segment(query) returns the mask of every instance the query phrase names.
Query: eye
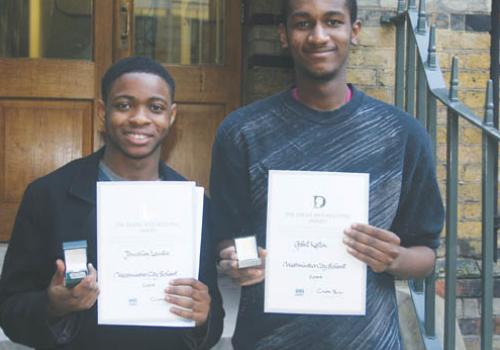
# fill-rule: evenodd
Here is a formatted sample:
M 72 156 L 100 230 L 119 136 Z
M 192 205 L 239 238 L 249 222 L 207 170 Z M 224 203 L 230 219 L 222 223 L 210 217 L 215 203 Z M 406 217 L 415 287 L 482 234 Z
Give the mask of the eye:
M 117 102 L 112 106 L 116 109 L 120 111 L 128 111 L 131 107 L 131 106 L 129 102 L 120 101 L 118 102 Z
M 327 25 L 332 27 L 336 27 L 341 25 L 342 23 L 342 21 L 335 19 L 328 19 L 326 22 Z
M 161 112 L 165 111 L 166 107 L 162 104 L 156 103 L 154 103 L 150 105 L 150 110 L 154 113 L 163 113 Z
M 311 22 L 309 21 L 298 21 L 294 23 L 294 27 L 298 29 L 307 29 L 311 27 Z

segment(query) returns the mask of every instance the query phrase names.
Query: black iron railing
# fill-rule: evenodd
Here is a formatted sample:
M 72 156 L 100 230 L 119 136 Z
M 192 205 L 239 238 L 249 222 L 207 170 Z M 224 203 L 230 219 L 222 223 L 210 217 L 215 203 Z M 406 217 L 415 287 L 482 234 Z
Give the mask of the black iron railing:
M 436 337 L 435 302 L 435 273 L 422 281 L 410 281 L 409 284 L 424 344 L 427 349 L 443 349 L 442 342 L 445 350 L 455 350 L 456 338 L 455 328 L 456 310 L 456 289 L 458 201 L 458 171 L 459 121 L 463 120 L 471 124 L 482 133 L 482 257 L 481 282 L 482 286 L 481 315 L 481 350 L 492 350 L 493 328 L 492 306 L 493 302 L 493 274 L 494 252 L 496 248 L 495 232 L 496 180 L 497 149 L 500 138 L 498 124 L 494 122 L 493 85 L 490 80 L 487 85 L 484 115 L 482 119 L 458 100 L 458 58 L 453 57 L 450 87 L 447 88 L 436 57 L 436 27 L 427 25 L 426 4 L 425 0 L 420 0 L 418 11 L 415 0 L 398 0 L 397 15 L 387 20 L 396 26 L 396 67 L 395 104 L 413 115 L 426 127 L 430 135 L 436 153 L 436 132 L 437 106 L 440 102 L 447 110 L 446 207 L 445 306 L 444 339 L 440 340 Z

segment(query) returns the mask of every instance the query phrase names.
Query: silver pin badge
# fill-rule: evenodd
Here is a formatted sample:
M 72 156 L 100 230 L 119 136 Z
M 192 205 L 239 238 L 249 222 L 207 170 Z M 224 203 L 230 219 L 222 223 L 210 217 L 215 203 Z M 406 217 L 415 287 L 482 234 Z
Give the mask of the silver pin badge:
M 258 250 L 256 238 L 255 236 L 246 236 L 248 237 L 235 238 L 235 243 L 236 251 L 238 258 L 238 268 L 245 268 L 257 266 L 261 265 L 261 260 L 258 255 Z

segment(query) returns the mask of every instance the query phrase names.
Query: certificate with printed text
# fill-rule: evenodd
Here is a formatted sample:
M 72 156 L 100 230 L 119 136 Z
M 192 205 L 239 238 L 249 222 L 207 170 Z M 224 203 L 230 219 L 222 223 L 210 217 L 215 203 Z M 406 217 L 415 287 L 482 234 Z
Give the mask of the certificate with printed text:
M 97 182 L 97 230 L 98 280 L 100 291 L 98 299 L 98 324 L 142 326 L 194 327 L 194 321 L 182 318 L 171 313 L 169 309 L 172 305 L 164 300 L 164 290 L 172 278 L 197 278 L 199 265 L 203 206 L 203 188 L 198 187 L 192 182 L 168 182 L 164 181 L 138 182 Z
M 347 315 L 364 315 L 366 306 L 366 264 L 351 256 L 342 241 L 344 236 L 343 231 L 353 223 L 368 223 L 369 199 L 369 174 L 298 171 L 284 171 L 270 170 L 269 175 L 266 243 L 267 251 L 265 277 L 265 312 L 276 313 Z

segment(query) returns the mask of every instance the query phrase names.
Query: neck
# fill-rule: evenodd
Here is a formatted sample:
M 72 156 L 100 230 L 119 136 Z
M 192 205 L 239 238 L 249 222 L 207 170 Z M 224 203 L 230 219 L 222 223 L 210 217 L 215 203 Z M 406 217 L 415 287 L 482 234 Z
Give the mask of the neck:
M 334 79 L 325 81 L 317 80 L 313 80 L 309 78 L 301 77 L 298 73 L 296 82 L 300 101 L 313 109 L 323 111 L 329 111 L 337 109 L 345 103 L 345 100 L 348 90 L 345 74 L 338 76 Z
M 135 159 L 127 157 L 119 152 L 114 152 L 108 145 L 103 156 L 103 162 L 117 175 L 127 180 L 134 181 L 150 181 L 159 179 L 159 171 L 160 153 L 158 152 L 149 157 L 141 159 Z

